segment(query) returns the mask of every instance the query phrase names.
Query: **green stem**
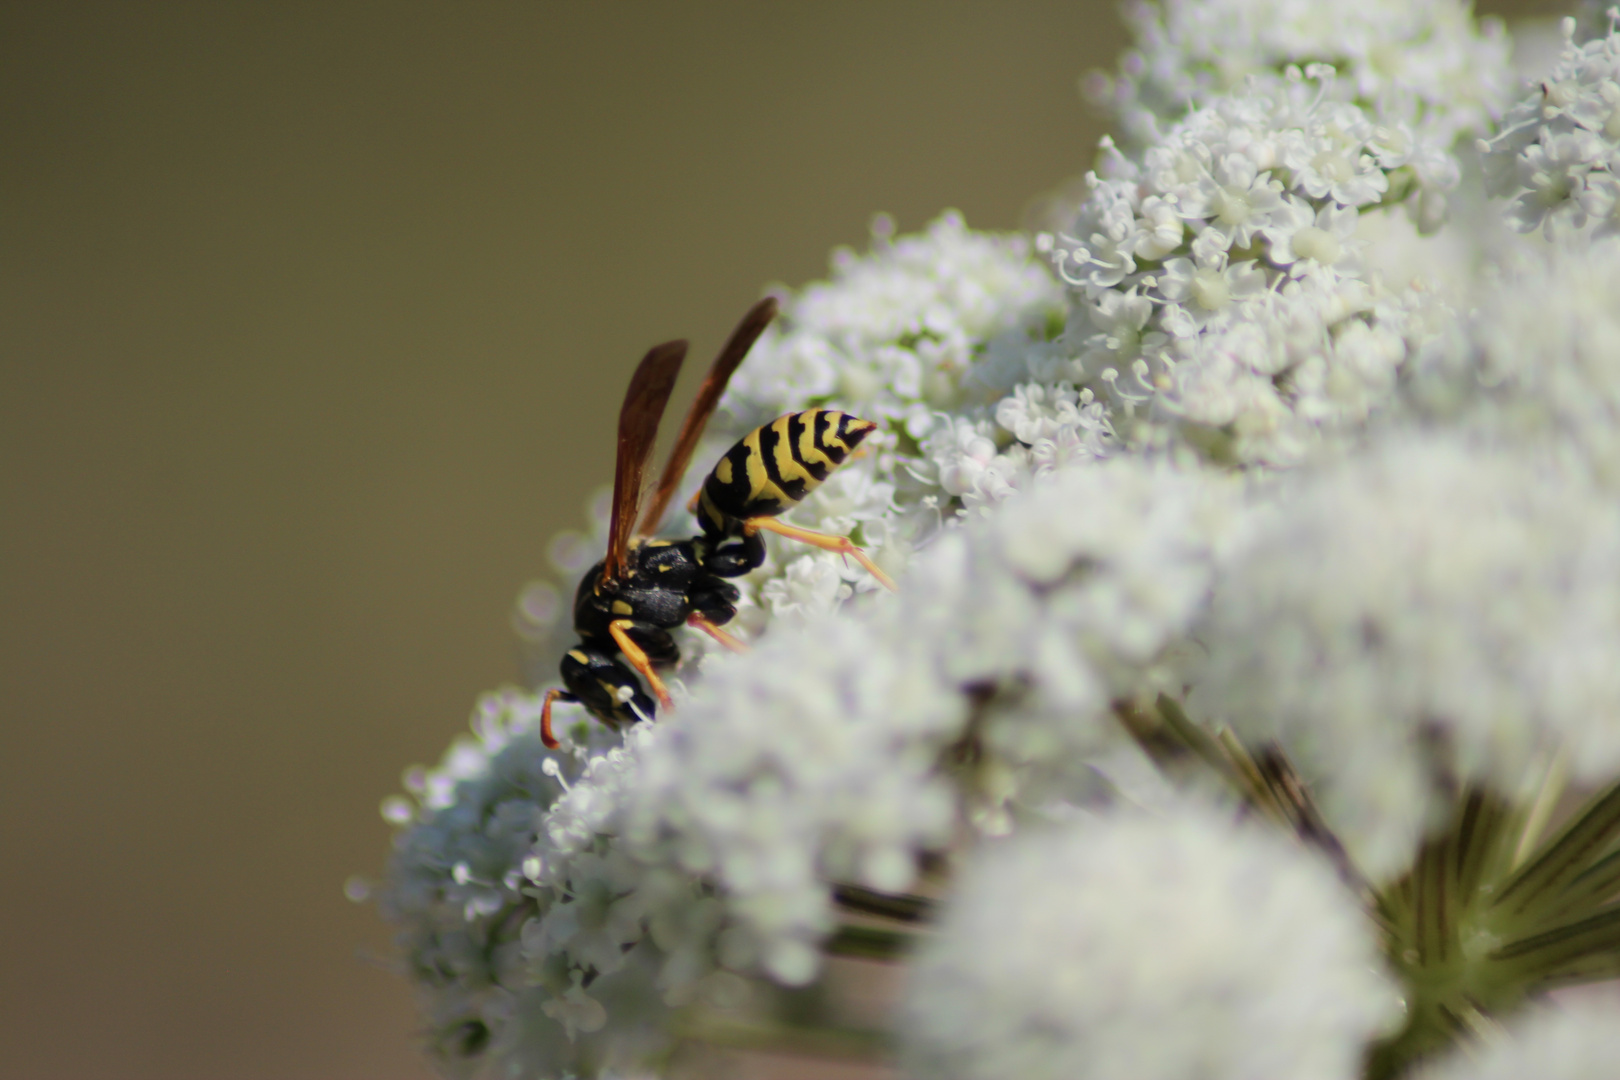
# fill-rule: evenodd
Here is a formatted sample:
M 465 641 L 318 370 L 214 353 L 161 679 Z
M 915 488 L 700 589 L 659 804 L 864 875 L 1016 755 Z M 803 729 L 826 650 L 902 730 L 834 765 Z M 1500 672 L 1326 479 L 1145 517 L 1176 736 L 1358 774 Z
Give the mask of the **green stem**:
M 1525 984 L 1532 985 L 1555 975 L 1570 965 L 1577 965 L 1592 957 L 1620 951 L 1620 904 L 1610 906 L 1587 918 L 1507 943 L 1493 951 L 1488 958 Z
M 910 894 L 888 894 L 848 884 L 835 884 L 832 890 L 834 900 L 841 906 L 860 913 L 912 923 L 929 921 L 933 915 L 935 903 L 928 898 Z
M 1169 696 L 1161 693 L 1156 700 L 1156 708 L 1168 727 L 1179 738 L 1201 759 L 1235 786 L 1241 788 L 1237 774 L 1225 751 L 1215 738 L 1188 717 L 1178 702 Z
M 827 954 L 880 960 L 896 960 L 905 958 L 911 951 L 919 935 L 873 927 L 845 924 L 823 945 Z
M 1559 753 L 1541 774 L 1541 781 L 1535 788 L 1535 795 L 1526 813 L 1518 845 L 1514 852 L 1512 865 L 1517 867 L 1527 859 L 1540 841 L 1567 783 L 1568 775 L 1568 763 L 1565 755 Z
M 1615 784 L 1595 796 L 1552 843 L 1545 845 L 1502 884 L 1492 904 L 1492 914 L 1499 919 L 1505 918 L 1518 926 L 1532 924 L 1545 914 L 1544 909 L 1558 902 L 1564 889 L 1593 865 L 1606 851 L 1611 841 L 1620 835 L 1620 784 Z
M 1407 988 L 1408 1020 L 1401 1032 L 1373 1048 L 1364 1067 L 1367 1080 L 1393 1080 L 1469 1034 L 1489 1027 L 1536 991 L 1620 976 L 1620 903 L 1612 899 L 1620 877 L 1620 784 L 1596 794 L 1557 835 L 1537 845 L 1522 838 L 1541 832 L 1547 798 L 1517 808 L 1476 788 L 1463 791 L 1448 828 L 1425 841 L 1405 877 L 1378 891 L 1375 910 L 1384 923 L 1386 955 Z
M 1600 859 L 1570 882 L 1557 902 L 1548 907 L 1548 918 L 1560 918 L 1571 912 L 1601 904 L 1613 898 L 1615 893 L 1620 890 L 1620 851 L 1614 851 Z

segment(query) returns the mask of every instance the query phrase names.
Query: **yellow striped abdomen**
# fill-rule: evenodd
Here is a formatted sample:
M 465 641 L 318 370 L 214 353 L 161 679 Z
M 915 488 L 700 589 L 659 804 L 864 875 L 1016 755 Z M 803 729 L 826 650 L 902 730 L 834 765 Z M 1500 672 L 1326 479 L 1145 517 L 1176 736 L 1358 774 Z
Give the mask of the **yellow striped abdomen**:
M 737 532 L 737 522 L 753 517 L 774 516 L 798 504 L 826 478 L 877 425 L 836 410 L 813 409 L 785 415 L 749 433 L 725 454 L 703 484 L 697 515 L 706 535 L 728 535 Z

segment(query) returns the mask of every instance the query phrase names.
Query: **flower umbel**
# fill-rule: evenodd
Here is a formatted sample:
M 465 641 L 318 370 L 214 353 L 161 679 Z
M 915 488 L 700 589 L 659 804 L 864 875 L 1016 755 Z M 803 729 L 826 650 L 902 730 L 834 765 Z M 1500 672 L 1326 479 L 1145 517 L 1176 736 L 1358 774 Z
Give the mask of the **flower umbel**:
M 1577 46 L 1575 19 L 1566 19 L 1562 25 L 1565 47 L 1556 67 L 1531 94 L 1506 113 L 1499 134 L 1481 144 L 1490 194 L 1512 198 L 1507 219 L 1523 233 L 1542 229 L 1548 238 L 1591 228 L 1598 237 L 1620 233 L 1620 87 L 1620 35 L 1611 14 L 1609 34 Z
M 900 591 L 838 556 L 771 536 L 765 563 L 737 581 L 736 656 L 683 629 L 657 720 L 608 730 L 575 705 L 557 704 L 558 751 L 542 747 L 535 724 L 560 654 L 579 637 L 564 598 L 605 547 L 607 501 L 549 549 L 562 581 L 525 588 L 514 619 L 529 649 L 532 688 L 487 695 L 439 767 L 413 770 L 383 813 L 399 830 L 382 901 L 428 1015 L 429 1045 L 447 1074 L 506 1078 L 684 1076 L 745 1067 L 724 1048 L 908 1065 L 923 1076 L 1374 1080 L 1604 1076 L 1614 1073 L 1615 1005 L 1557 997 L 1620 978 L 1620 372 L 1615 32 L 1578 42 L 1572 26 L 1532 92 L 1506 114 L 1508 38 L 1455 3 L 1326 5 L 1291 0 L 1171 0 L 1131 9 L 1137 43 L 1103 91 L 1124 127 L 1055 229 L 1034 239 L 973 231 L 952 212 L 907 236 L 879 217 L 867 252 L 837 252 L 828 280 L 775 294 L 783 312 L 733 378 L 681 490 L 690 492 L 740 434 L 785 412 L 837 407 L 878 425 L 854 456 L 785 516 L 795 526 L 854 539 Z M 677 510 L 664 533 L 689 538 L 698 526 Z

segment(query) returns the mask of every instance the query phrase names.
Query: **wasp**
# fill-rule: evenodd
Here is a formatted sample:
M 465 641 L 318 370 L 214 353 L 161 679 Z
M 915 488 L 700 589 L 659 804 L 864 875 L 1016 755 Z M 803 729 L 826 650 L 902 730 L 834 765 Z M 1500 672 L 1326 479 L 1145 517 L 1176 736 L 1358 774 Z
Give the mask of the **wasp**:
M 562 688 L 548 690 L 541 712 L 541 737 L 547 747 L 558 747 L 550 725 L 554 701 L 576 702 L 613 728 L 656 715 L 657 708 L 673 704 L 660 672 L 679 662 L 679 647 L 669 631 L 684 624 L 703 631 L 731 650 L 743 651 L 745 646 L 721 628 L 736 615 L 739 589 L 727 579 L 741 577 L 762 564 L 767 556 L 762 533 L 768 531 L 853 558 L 887 588 L 896 586 L 851 539 L 784 524 L 777 516 L 801 503 L 877 426 L 838 410 L 815 408 L 782 416 L 744 436 L 722 456 L 689 504 L 701 528 L 699 535 L 683 540 L 653 539 L 729 379 L 777 313 L 775 301 L 767 298 L 754 305 L 742 319 L 705 376 L 643 514 L 643 480 L 663 413 L 685 356 L 687 343 L 680 339 L 652 347 L 637 367 L 621 406 L 607 552 L 582 578 L 574 599 L 574 628 L 580 640 L 560 661 Z

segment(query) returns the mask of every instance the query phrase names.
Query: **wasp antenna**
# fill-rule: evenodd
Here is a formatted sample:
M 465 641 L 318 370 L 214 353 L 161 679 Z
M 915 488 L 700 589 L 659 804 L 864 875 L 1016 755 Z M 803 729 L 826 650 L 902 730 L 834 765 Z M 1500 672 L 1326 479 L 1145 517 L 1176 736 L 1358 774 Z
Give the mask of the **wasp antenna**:
M 651 535 L 657 531 L 677 487 L 685 474 L 697 445 L 732 375 L 777 314 L 778 306 L 775 298 L 767 297 L 753 305 L 738 324 L 710 368 L 685 418 L 638 531 L 640 535 Z
M 676 340 L 655 346 L 645 356 L 631 379 L 620 413 L 613 498 L 608 545 L 602 576 L 603 581 L 618 580 L 624 573 L 626 552 L 638 515 L 647 463 L 655 443 L 658 427 L 687 350 L 687 341 Z

